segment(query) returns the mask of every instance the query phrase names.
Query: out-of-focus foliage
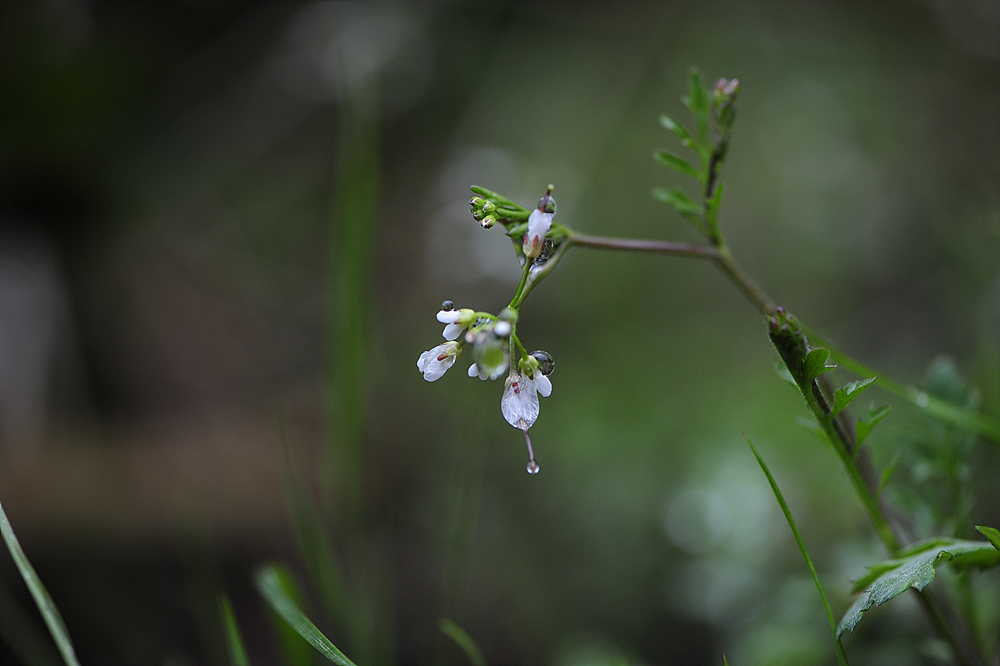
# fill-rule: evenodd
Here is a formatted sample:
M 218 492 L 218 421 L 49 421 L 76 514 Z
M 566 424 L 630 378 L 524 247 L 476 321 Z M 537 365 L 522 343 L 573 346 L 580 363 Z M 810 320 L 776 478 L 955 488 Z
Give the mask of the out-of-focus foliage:
M 449 375 L 429 386 L 413 365 L 420 353 L 441 341 L 434 313 L 445 298 L 498 312 L 516 288 L 519 269 L 502 232 L 483 230 L 468 213 L 468 186 L 479 182 L 531 207 L 548 182 L 557 184 L 560 220 L 585 233 L 693 241 L 698 232 L 648 193 L 684 184 L 650 156 L 677 143 L 659 117 L 686 118 L 681 101 L 689 66 L 698 65 L 707 80 L 737 76 L 743 85 L 724 175 L 727 185 L 718 223 L 744 266 L 770 294 L 849 354 L 907 383 L 926 381 L 926 390 L 1000 414 L 1000 191 L 1000 49 L 995 2 L 386 4 L 380 3 L 62 2 L 0 4 L 0 494 L 25 550 L 62 613 L 83 664 L 221 663 L 226 657 L 215 598 L 227 589 L 252 664 L 272 663 L 279 650 L 250 576 L 257 563 L 279 557 L 301 569 L 282 495 L 279 433 L 284 427 L 314 492 L 345 482 L 335 471 L 318 479 L 328 386 L 326 373 L 341 227 L 333 222 L 344 101 L 374 76 L 379 82 L 377 223 L 371 232 L 364 377 L 337 377 L 362 397 L 361 522 L 339 506 L 328 510 L 329 528 L 346 581 L 371 580 L 379 608 L 359 607 L 361 617 L 390 619 L 381 647 L 402 662 L 464 663 L 466 657 L 436 625 L 448 616 L 477 642 L 487 663 L 683 663 L 822 664 L 832 660 L 822 607 L 777 506 L 740 433 L 751 435 L 785 495 L 838 617 L 851 603 L 850 582 L 885 557 L 840 474 L 837 458 L 795 423 L 805 412 L 795 391 L 776 378 L 765 325 L 724 278 L 702 263 L 574 250 L 524 305 L 518 334 L 555 357 L 554 389 L 532 434 L 542 474 L 524 474 L 523 439 L 500 416 L 498 384 Z M 896 467 L 883 492 L 915 516 L 914 533 L 979 538 L 973 524 L 1000 525 L 999 453 L 899 402 L 868 438 L 877 469 Z M 870 612 L 844 645 L 858 663 L 936 664 L 924 619 L 905 595 Z M 981 626 L 996 627 L 1000 584 L 995 571 L 966 574 L 985 593 Z M 13 564 L 0 557 L 5 607 L 31 608 Z M 353 629 L 335 620 L 317 628 L 354 659 Z M 858 414 L 894 401 L 874 385 L 847 407 Z M 304 610 L 313 619 L 321 602 L 307 590 Z M 3 624 L 0 661 L 14 649 Z M 858 378 L 833 369 L 834 386 Z

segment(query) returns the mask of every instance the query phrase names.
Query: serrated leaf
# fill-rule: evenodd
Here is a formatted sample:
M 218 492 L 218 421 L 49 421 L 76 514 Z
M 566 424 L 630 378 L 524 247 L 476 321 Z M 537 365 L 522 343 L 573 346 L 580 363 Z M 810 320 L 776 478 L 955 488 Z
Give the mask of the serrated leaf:
M 877 377 L 872 377 L 848 383 L 836 389 L 834 395 L 834 404 L 831 413 L 831 418 L 844 410 L 847 406 L 851 402 L 876 381 Z
M 830 370 L 834 369 L 837 365 L 828 365 L 827 360 L 829 357 L 829 350 L 825 348 L 817 348 L 809 351 L 803 366 L 803 371 L 805 382 L 810 383 L 820 375 Z
M 671 153 L 664 151 L 655 151 L 654 156 L 657 161 L 666 166 L 674 169 L 681 173 L 700 180 L 701 176 L 697 169 L 685 160 Z
M 877 423 L 883 419 L 891 410 L 893 406 L 891 403 L 876 410 L 870 408 L 866 416 L 859 419 L 856 425 L 856 446 L 860 447 Z
M 661 125 L 667 129 L 678 138 L 682 146 L 693 149 L 696 149 L 697 144 L 687 129 L 667 114 L 661 114 L 660 119 Z
M 340 666 L 356 666 L 327 637 L 323 635 L 293 601 L 293 596 L 282 577 L 282 568 L 275 565 L 268 565 L 259 569 L 255 577 L 257 589 L 276 613 L 283 619 L 304 639 L 325 657 Z
M 856 582 L 854 591 L 864 590 L 847 611 L 837 626 L 836 637 L 840 637 L 845 630 L 853 631 L 865 611 L 888 601 L 911 587 L 921 590 L 935 579 L 937 563 L 949 561 L 956 566 L 978 566 L 982 568 L 994 566 L 1000 562 L 1000 552 L 987 542 L 952 539 L 931 539 L 905 551 L 905 556 L 869 567 L 868 573 Z
M 978 525 L 974 528 L 988 538 L 993 547 L 1000 551 L 1000 530 L 992 527 Z

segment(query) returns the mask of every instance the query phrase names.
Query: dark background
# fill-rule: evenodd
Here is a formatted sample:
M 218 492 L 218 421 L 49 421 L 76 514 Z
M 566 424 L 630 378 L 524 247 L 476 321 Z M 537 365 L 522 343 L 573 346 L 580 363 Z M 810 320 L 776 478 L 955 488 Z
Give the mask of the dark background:
M 302 573 L 282 494 L 282 432 L 317 496 L 338 484 L 338 427 L 324 406 L 340 390 L 360 395 L 359 521 L 352 523 L 334 500 L 328 515 L 335 550 L 378 589 L 367 599 L 382 652 L 400 663 L 467 663 L 436 625 L 448 616 L 474 636 L 490 664 L 676 663 L 745 665 L 834 663 L 825 617 L 805 567 L 741 430 L 757 443 L 790 503 L 839 617 L 850 602 L 850 581 L 883 556 L 831 453 L 794 422 L 806 409 L 771 369 L 775 356 L 760 317 L 713 267 L 696 261 L 574 250 L 525 303 L 518 331 L 526 345 L 554 355 L 553 390 L 532 433 L 542 473 L 529 478 L 522 438 L 499 415 L 500 384 L 468 380 L 465 361 L 431 385 L 413 367 L 419 354 L 442 341 L 434 313 L 446 297 L 463 307 L 499 312 L 517 288 L 518 266 L 502 230 L 483 231 L 468 213 L 469 184 L 482 184 L 529 206 L 554 182 L 559 221 L 585 233 L 694 241 L 696 233 L 648 190 L 687 183 L 650 159 L 653 149 L 682 150 L 656 120 L 663 111 L 690 125 L 682 104 L 689 66 L 742 81 L 720 221 L 735 255 L 775 299 L 855 357 L 901 381 L 918 384 L 934 358 L 948 354 L 994 416 L 1000 409 L 1000 14 L 995 2 L 335 3 L 54 1 L 0 4 L 0 497 L 22 544 L 63 614 L 83 664 L 210 664 L 225 660 L 214 597 L 220 589 L 232 595 L 254 665 L 281 662 L 250 573 L 261 561 L 284 560 Z M 378 128 L 375 224 L 365 227 L 363 371 L 340 371 L 344 231 L 337 215 L 350 103 L 359 90 L 377 90 L 375 112 L 353 111 Z M 905 596 L 872 614 L 844 644 L 858 663 L 942 663 L 916 606 Z M 8 556 L 2 555 L 2 658 L 55 657 L 29 597 Z M 864 398 L 896 407 L 870 441 L 880 467 L 929 427 L 917 410 L 874 388 Z M 995 447 L 974 448 L 970 486 L 980 488 L 969 522 L 999 525 Z M 324 621 L 309 592 L 316 622 L 350 655 L 366 654 L 336 621 Z M 988 606 L 999 597 L 996 572 L 981 579 Z M 903 462 L 900 484 L 934 473 Z

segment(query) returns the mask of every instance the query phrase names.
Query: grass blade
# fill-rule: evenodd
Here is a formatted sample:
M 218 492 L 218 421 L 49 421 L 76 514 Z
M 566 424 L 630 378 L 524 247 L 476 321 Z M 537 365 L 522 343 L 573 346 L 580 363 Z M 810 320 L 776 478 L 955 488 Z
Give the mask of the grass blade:
M 327 638 L 321 633 L 297 606 L 282 582 L 278 566 L 268 565 L 258 570 L 255 579 L 258 590 L 276 613 L 283 619 L 303 638 L 326 658 L 340 666 L 356 666 L 353 662 L 345 655 Z
M 218 595 L 219 608 L 226 634 L 231 666 L 250 666 L 241 635 L 229 597 L 224 592 Z
M 744 437 L 762 470 L 765 474 L 801 552 L 815 584 L 824 607 L 834 639 L 834 644 L 838 659 L 838 663 L 842 666 L 847 666 L 847 659 L 840 641 L 837 637 L 837 625 L 817 572 L 814 566 L 788 507 L 780 490 L 768 467 L 748 437 L 743 433 Z
M 5 542 L 41 613 L 58 648 L 67 666 L 79 666 L 73 645 L 65 625 L 54 603 L 20 546 L 1 504 L 0 505 L 0 531 Z
M 465 653 L 473 666 L 487 666 L 484 658 L 480 650 L 472 637 L 460 627 L 450 619 L 444 618 L 439 621 L 439 629 L 456 643 Z

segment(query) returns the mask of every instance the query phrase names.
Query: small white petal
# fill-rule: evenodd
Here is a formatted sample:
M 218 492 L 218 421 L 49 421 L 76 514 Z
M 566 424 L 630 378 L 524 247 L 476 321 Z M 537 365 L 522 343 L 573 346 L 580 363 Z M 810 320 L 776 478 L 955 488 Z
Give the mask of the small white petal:
M 456 340 L 465 328 L 463 325 L 455 323 L 448 323 L 443 331 L 443 337 L 447 340 Z
M 439 322 L 449 324 L 456 322 L 461 315 L 461 310 L 441 310 L 437 313 L 436 317 Z
M 551 393 L 552 387 L 550 379 L 546 376 L 542 375 L 540 371 L 536 371 L 535 374 L 534 380 L 538 393 L 544 397 L 548 397 Z
M 505 337 L 509 335 L 511 331 L 511 326 L 509 322 L 503 321 L 499 321 L 494 327 L 494 334 L 500 337 Z
M 472 363 L 468 370 L 468 377 L 477 377 L 480 375 L 477 363 Z

